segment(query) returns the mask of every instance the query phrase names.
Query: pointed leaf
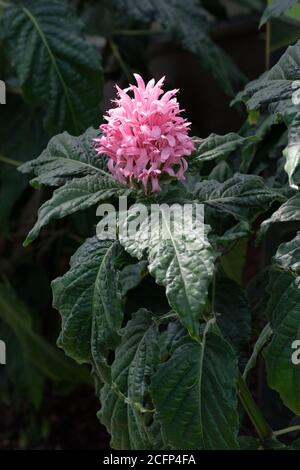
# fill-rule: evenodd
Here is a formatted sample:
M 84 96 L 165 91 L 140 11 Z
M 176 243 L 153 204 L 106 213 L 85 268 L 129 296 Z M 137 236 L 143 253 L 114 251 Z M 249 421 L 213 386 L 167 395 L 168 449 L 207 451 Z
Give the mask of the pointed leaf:
M 146 410 L 149 385 L 152 374 L 159 360 L 158 335 L 158 329 L 149 311 L 141 309 L 133 315 L 132 319 L 121 332 L 122 341 L 115 354 L 115 360 L 112 365 L 111 374 L 111 383 L 105 385 L 101 391 L 101 409 L 99 417 L 112 435 L 111 447 L 117 449 L 145 449 L 149 450 L 156 447 L 152 441 L 153 436 L 149 427 L 154 413 Z M 156 439 L 158 442 L 160 433 L 158 427 Z
M 121 299 L 114 260 L 120 253 L 120 247 L 118 242 L 106 241 L 99 241 L 96 236 L 86 240 L 71 259 L 70 270 L 63 276 L 52 282 L 54 306 L 60 312 L 62 319 L 62 329 L 58 341 L 59 346 L 71 357 L 80 363 L 94 361 L 96 365 L 106 364 L 106 357 L 108 349 L 113 348 L 118 342 L 118 331 L 121 326 L 123 317 Z
M 237 376 L 237 362 L 233 351 L 227 342 L 217 335 L 210 334 L 205 335 L 202 342 L 197 342 L 187 337 L 176 343 L 176 348 L 169 360 L 160 366 L 152 381 L 151 389 L 157 414 L 157 418 L 160 422 L 165 440 L 175 449 L 234 449 L 238 447 L 237 441 L 238 423 L 236 390 Z
M 74 14 L 67 2 L 54 0 L 50 2 L 46 0 L 26 0 L 19 4 L 10 6 L 5 9 L 1 21 L 1 36 L 4 41 L 6 50 L 16 70 L 25 100 L 30 103 L 42 105 L 45 112 L 44 125 L 51 135 L 65 130 L 77 134 L 84 131 L 87 127 L 95 122 L 98 116 L 102 84 L 102 73 L 99 54 L 83 37 L 81 24 Z

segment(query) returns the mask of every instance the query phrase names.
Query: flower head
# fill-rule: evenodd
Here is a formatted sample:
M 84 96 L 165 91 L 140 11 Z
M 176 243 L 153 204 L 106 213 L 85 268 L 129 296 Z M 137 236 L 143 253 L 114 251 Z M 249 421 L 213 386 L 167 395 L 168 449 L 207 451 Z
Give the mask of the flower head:
M 96 140 L 96 146 L 98 153 L 103 153 L 109 156 L 108 168 L 120 183 L 131 183 L 135 181 L 142 184 L 146 194 L 151 181 L 151 191 L 155 192 L 160 190 L 159 180 L 166 175 L 179 179 L 184 179 L 184 174 L 188 166 L 185 157 L 190 155 L 194 149 L 194 144 L 188 134 L 190 124 L 180 115 L 181 111 L 176 97 L 177 89 L 164 93 L 162 86 L 164 82 L 164 77 L 156 83 L 153 78 L 146 86 L 140 75 L 134 74 L 137 84 L 122 90 L 116 85 L 118 97 L 114 102 L 117 106 L 111 109 L 104 118 L 108 122 L 99 126 L 103 133 L 102 137 Z

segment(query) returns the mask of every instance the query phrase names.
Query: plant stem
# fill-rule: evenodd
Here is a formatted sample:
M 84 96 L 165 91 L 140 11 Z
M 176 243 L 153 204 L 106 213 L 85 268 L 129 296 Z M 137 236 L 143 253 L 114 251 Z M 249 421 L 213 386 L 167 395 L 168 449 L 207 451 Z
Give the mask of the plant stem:
M 300 425 L 296 425 L 294 426 L 293 426 L 276 431 L 274 431 L 274 435 L 276 436 L 280 436 L 285 434 L 293 432 L 300 431 Z
M 5 157 L 0 155 L 0 162 L 16 167 L 20 166 L 21 164 L 21 162 Z
M 270 66 L 270 62 L 271 44 L 271 23 L 269 22 L 267 22 L 266 29 L 266 35 L 265 54 L 265 69 L 268 70 L 269 70 Z
M 113 54 L 118 63 L 120 67 L 123 71 L 128 80 L 130 80 L 131 76 L 127 67 L 121 56 L 118 48 L 115 42 L 111 39 L 108 40 L 108 41 Z
M 245 410 L 257 432 L 258 435 L 261 441 L 265 440 L 272 437 L 274 433 L 266 421 L 257 405 L 254 400 L 250 392 L 246 383 L 241 374 L 239 374 L 238 381 L 238 394 L 241 402 Z

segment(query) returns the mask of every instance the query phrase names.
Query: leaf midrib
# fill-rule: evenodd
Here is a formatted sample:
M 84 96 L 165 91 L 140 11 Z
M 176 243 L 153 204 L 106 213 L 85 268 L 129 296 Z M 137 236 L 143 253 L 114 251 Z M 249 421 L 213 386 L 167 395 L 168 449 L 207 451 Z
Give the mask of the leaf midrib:
M 46 37 L 41 27 L 36 19 L 28 9 L 27 7 L 21 8 L 28 17 L 34 26 L 38 34 L 39 35 L 46 50 L 47 51 L 53 66 L 57 74 L 59 80 L 63 89 L 66 99 L 71 114 L 75 132 L 78 133 L 79 129 L 75 113 L 70 97 L 68 89 L 59 67 L 57 63 L 54 55 L 51 50 L 50 46 Z

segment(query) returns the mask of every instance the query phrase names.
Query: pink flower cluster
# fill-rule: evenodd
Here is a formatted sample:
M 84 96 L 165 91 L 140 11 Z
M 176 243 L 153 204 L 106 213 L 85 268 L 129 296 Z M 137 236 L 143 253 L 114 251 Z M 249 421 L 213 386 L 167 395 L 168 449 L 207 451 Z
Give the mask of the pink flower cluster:
M 149 189 L 149 182 L 151 182 L 152 193 L 160 190 L 159 181 L 164 174 L 179 179 L 184 179 L 184 174 L 188 166 L 185 157 L 190 155 L 194 149 L 194 144 L 188 134 L 190 123 L 180 116 L 181 110 L 175 95 L 179 90 L 174 90 L 164 93 L 162 86 L 164 82 L 164 77 L 155 83 L 154 79 L 150 80 L 146 86 L 140 75 L 134 74 L 138 86 L 132 85 L 123 90 L 116 86 L 118 97 L 114 102 L 117 106 L 109 111 L 105 117 L 106 123 L 100 126 L 103 133 L 102 137 L 96 140 L 96 148 L 99 154 L 103 153 L 109 156 L 108 168 L 120 183 L 131 183 L 135 181 L 141 183 L 146 194 Z

